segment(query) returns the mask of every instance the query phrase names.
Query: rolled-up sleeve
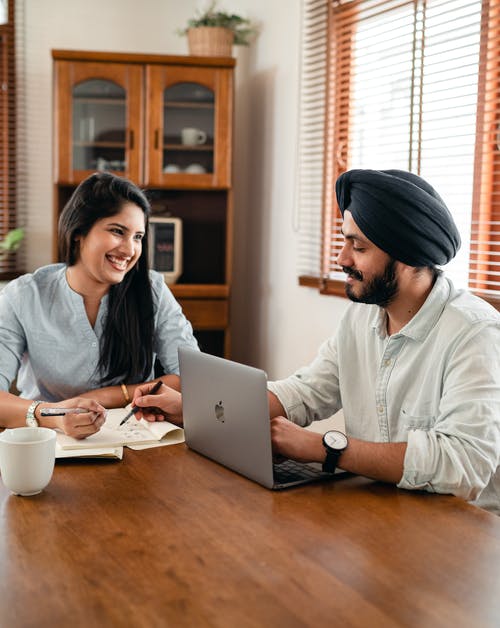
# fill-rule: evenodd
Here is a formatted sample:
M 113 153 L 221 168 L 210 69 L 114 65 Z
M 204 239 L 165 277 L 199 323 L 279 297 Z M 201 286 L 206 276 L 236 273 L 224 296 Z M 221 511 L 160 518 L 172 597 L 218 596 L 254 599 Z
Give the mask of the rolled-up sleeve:
M 448 365 L 443 382 L 443 390 L 438 415 L 431 429 L 425 430 L 409 430 L 402 478 L 398 486 L 407 489 L 419 489 L 441 493 L 450 493 L 473 501 L 489 483 L 500 462 L 500 325 L 480 325 L 458 345 Z
M 267 383 L 268 389 L 277 396 L 285 410 L 288 419 L 301 426 L 309 425 L 313 421 L 329 417 L 341 408 L 336 341 L 335 337 L 331 337 L 322 345 L 316 358 L 309 366 L 300 369 L 287 379 Z
M 0 390 L 8 391 L 12 382 L 17 375 L 23 354 L 26 348 L 26 341 L 22 326 L 5 293 L 0 294 Z

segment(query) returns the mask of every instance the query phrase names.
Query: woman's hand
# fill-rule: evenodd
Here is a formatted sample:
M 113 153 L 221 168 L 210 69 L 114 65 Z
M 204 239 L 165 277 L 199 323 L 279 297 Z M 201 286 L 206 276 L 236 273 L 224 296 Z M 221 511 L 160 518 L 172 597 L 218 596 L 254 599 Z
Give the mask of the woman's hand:
M 104 423 L 106 418 L 106 409 L 96 401 L 82 397 L 75 397 L 61 402 L 53 403 L 42 402 L 36 409 L 36 415 L 41 425 L 45 424 L 49 427 L 57 428 L 66 434 L 77 439 L 83 439 L 99 431 Z M 62 416 L 46 417 L 42 417 L 39 412 L 46 408 L 79 408 L 79 413 L 69 413 Z
M 140 408 L 134 415 L 138 420 L 142 418 L 148 421 L 161 421 L 166 419 L 175 424 L 181 426 L 183 425 L 182 408 L 182 398 L 181 393 L 163 384 L 155 395 L 148 394 L 157 382 L 153 381 L 136 387 L 132 401 L 132 406 L 136 406 Z

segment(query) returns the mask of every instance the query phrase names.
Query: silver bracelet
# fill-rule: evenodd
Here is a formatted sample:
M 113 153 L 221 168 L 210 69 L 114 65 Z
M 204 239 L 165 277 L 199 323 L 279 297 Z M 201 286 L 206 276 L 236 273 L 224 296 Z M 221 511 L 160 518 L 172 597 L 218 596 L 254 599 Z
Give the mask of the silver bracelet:
M 38 405 L 43 402 L 39 400 L 34 400 L 30 405 L 27 410 L 26 415 L 26 425 L 30 427 L 38 427 L 39 423 L 35 416 L 35 412 Z

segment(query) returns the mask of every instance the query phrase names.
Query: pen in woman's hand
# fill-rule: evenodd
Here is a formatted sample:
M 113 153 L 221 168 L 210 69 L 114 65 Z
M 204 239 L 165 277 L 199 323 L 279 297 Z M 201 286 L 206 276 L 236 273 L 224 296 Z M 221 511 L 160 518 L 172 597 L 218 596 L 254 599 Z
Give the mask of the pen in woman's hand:
M 123 425 L 131 416 L 141 409 L 139 406 L 133 406 L 132 408 L 122 420 L 119 424 L 119 426 Z M 148 393 L 148 394 L 152 395 L 156 393 L 160 388 L 163 382 L 160 378 L 154 385 Z
M 42 408 L 40 411 L 40 416 L 44 417 L 63 416 L 70 414 L 81 414 L 95 411 L 83 408 L 67 408 L 55 407 L 53 408 Z

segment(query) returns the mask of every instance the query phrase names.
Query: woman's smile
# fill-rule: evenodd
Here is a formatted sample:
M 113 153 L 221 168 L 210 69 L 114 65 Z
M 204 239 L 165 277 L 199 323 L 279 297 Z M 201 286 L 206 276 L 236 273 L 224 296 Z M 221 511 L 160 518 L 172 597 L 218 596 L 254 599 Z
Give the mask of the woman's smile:
M 127 270 L 128 264 L 131 258 L 129 257 L 125 258 L 109 254 L 105 256 L 107 259 L 116 270 L 122 272 Z

